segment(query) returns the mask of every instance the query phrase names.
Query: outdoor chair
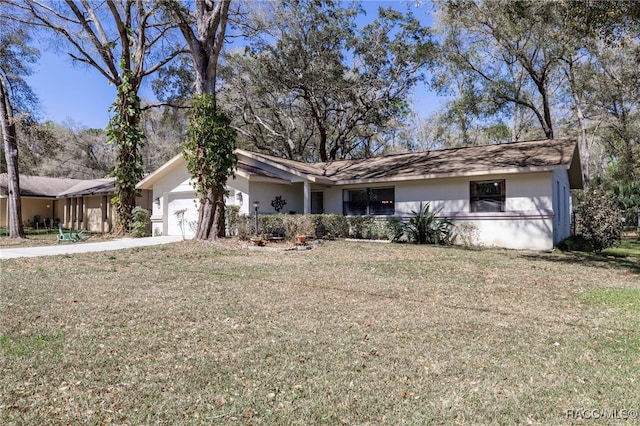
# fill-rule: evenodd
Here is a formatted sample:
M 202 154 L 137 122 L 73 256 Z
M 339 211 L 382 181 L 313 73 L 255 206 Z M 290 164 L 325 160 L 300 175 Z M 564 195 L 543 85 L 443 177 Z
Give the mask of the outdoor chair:
M 83 233 L 87 230 L 83 229 L 74 234 L 72 237 L 75 241 L 79 241 L 80 242 L 88 240 L 90 237 L 91 239 L 91 235 L 83 235 Z
M 76 242 L 76 239 L 72 238 L 71 231 L 65 234 L 62 228 L 62 224 L 59 224 L 59 234 L 57 238 L 57 243 L 64 242 Z

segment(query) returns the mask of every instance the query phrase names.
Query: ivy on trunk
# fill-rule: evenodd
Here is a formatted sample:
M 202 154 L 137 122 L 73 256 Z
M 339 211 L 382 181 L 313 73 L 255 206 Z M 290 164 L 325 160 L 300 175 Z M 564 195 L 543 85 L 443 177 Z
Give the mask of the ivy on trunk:
M 115 195 L 112 201 L 116 209 L 116 234 L 123 234 L 127 232 L 132 220 L 132 211 L 136 204 L 136 185 L 143 177 L 142 161 L 140 149 L 143 145 L 144 136 L 140 128 L 140 120 L 141 114 L 140 101 L 135 86 L 131 83 L 132 77 L 130 70 L 124 70 L 122 77 L 122 82 L 118 87 L 117 98 L 112 107 L 115 114 L 110 120 L 107 129 L 108 141 L 116 145 L 118 149 L 115 165 L 112 169 L 110 174 L 116 178 L 116 186 Z
M 216 107 L 215 97 L 211 94 L 194 95 L 193 102 L 193 107 L 187 130 L 187 138 L 184 148 L 184 156 L 187 162 L 187 168 L 191 176 L 195 178 L 194 186 L 200 198 L 199 217 L 195 239 L 206 240 L 214 241 L 225 235 L 224 205 L 225 189 L 228 177 L 232 176 L 237 160 L 233 152 L 236 135 L 235 130 L 230 127 L 230 119 L 223 111 Z

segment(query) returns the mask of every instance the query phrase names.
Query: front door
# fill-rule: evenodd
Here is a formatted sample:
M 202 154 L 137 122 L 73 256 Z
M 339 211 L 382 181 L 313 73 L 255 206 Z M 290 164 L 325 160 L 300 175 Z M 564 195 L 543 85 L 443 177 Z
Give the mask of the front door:
M 311 214 L 320 214 L 324 213 L 324 193 L 321 191 L 311 191 Z

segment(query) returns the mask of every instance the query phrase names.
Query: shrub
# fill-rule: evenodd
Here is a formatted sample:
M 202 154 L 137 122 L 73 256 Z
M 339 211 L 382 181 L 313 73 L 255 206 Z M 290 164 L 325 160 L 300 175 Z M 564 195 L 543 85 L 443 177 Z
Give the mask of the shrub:
M 139 206 L 137 206 L 132 209 L 132 221 L 130 225 L 130 233 L 131 237 L 136 238 L 146 237 L 151 235 L 151 224 L 149 211 Z
M 441 219 L 437 218 L 438 211 L 430 211 L 430 203 L 424 204 L 420 203 L 418 211 L 412 211 L 413 216 L 404 226 L 406 232 L 409 240 L 419 244 L 446 244 L 450 243 L 451 232 L 453 225 L 449 219 Z
M 329 238 L 343 238 L 349 236 L 349 222 L 346 216 L 334 214 L 319 214 L 317 215 L 312 215 L 312 220 L 315 227 L 316 235 Z
M 238 235 L 239 212 L 240 208 L 239 206 L 229 205 L 225 205 L 225 210 L 226 230 L 227 236 L 234 236 Z
M 365 218 L 360 216 L 354 216 L 348 218 L 349 230 L 348 234 L 350 237 L 359 239 L 364 238 Z
M 558 248 L 563 251 L 586 251 L 588 252 L 593 251 L 593 247 L 590 241 L 581 235 L 575 235 L 567 238 L 563 240 L 558 244 Z
M 388 218 L 386 224 L 388 239 L 393 242 L 397 242 L 401 241 L 404 236 L 405 232 L 404 223 L 402 219 L 398 218 Z
M 624 218 L 618 209 L 614 200 L 602 190 L 598 189 L 593 189 L 586 193 L 583 203 L 579 208 L 581 219 L 581 234 L 591 245 L 594 252 L 599 253 L 603 250 L 614 245 L 620 241 L 624 222 Z
M 265 238 L 276 236 L 285 236 L 285 234 L 288 234 L 285 223 L 285 215 L 277 213 L 279 214 L 267 214 L 259 216 L 259 233 Z
M 259 233 L 263 238 L 280 237 L 290 240 L 294 239 L 296 235 L 300 234 L 308 236 L 315 236 L 316 231 L 316 227 L 313 220 L 310 215 L 290 215 L 277 213 L 279 214 L 275 214 L 263 215 L 259 216 Z
M 255 234 L 255 218 L 250 215 L 238 215 L 237 221 L 238 220 L 236 229 L 235 234 L 240 240 L 248 240 L 251 236 Z

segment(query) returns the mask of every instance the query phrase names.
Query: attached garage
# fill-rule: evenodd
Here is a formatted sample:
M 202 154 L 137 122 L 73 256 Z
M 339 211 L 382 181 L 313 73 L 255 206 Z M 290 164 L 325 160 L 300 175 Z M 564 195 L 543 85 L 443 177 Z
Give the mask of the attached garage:
M 197 226 L 198 216 L 198 207 L 195 201 L 196 199 L 193 192 L 187 192 L 183 193 L 174 193 L 168 194 L 167 207 L 167 223 L 168 229 L 166 235 L 183 235 L 184 230 L 184 236 L 190 238 L 194 237 Z M 182 214 L 175 214 L 182 211 L 185 212 Z

